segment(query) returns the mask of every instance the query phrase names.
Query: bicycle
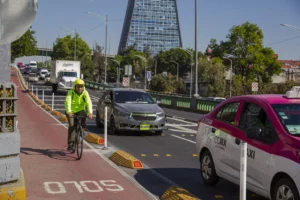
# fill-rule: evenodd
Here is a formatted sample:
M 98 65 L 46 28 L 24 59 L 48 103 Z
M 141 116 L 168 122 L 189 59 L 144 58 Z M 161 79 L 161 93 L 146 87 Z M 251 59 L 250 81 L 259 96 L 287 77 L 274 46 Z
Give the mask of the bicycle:
M 72 116 L 74 117 L 75 133 L 75 141 L 71 152 L 72 154 L 75 153 L 77 147 L 77 160 L 80 160 L 82 158 L 83 148 L 83 140 L 84 134 L 82 129 L 81 120 L 87 118 L 85 117 L 76 115 Z

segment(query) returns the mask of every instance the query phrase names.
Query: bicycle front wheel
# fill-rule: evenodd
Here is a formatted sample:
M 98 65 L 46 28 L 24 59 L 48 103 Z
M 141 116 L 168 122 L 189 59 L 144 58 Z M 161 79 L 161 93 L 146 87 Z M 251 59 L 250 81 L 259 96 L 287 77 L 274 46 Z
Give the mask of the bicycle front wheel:
M 77 146 L 76 144 L 77 148 L 77 156 L 78 156 L 77 160 L 80 160 L 82 156 L 83 152 L 83 133 L 82 129 L 79 129 L 77 135 L 76 140 Z

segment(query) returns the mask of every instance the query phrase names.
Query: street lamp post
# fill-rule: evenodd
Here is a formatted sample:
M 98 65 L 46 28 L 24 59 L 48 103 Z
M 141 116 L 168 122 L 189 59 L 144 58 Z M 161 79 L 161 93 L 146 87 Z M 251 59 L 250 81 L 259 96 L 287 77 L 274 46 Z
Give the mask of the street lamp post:
M 117 77 L 117 84 L 119 84 L 120 76 L 120 62 L 119 61 L 114 59 L 115 60 L 111 60 L 114 62 L 118 64 Z
M 197 97 L 199 96 L 198 91 L 198 59 L 197 44 L 197 13 L 198 15 L 197 10 L 197 1 L 199 0 L 195 0 L 195 92 L 194 96 Z
M 193 55 L 191 51 L 183 48 L 182 47 L 178 47 L 178 48 L 183 50 L 187 52 L 191 57 L 191 70 L 190 85 L 190 98 L 192 95 L 192 75 L 193 77 L 192 73 L 193 75 L 192 70 L 192 65 Z
M 147 59 L 146 58 L 139 55 L 134 55 L 139 58 L 145 62 L 145 77 L 144 84 L 144 88 L 146 91 L 146 84 L 147 86 L 146 77 L 147 79 L 146 75 L 147 77 L 146 71 Z
M 283 26 L 294 29 L 298 31 L 300 31 L 300 28 L 297 27 L 289 24 L 281 24 L 279 25 Z
M 179 79 L 179 64 L 176 62 L 174 61 L 170 61 L 172 62 L 176 64 L 177 64 L 177 82 Z
M 77 34 L 76 29 L 74 30 L 71 29 L 66 27 L 61 27 L 67 30 L 71 31 L 75 33 L 75 44 L 74 57 L 74 61 L 76 61 L 76 49 L 77 43 L 76 45 L 77 41 L 76 43 Z
M 104 17 L 98 14 L 90 12 L 87 12 L 85 13 L 90 14 L 100 18 L 103 23 L 104 23 L 106 27 L 105 40 L 105 79 L 104 84 L 107 84 L 106 80 L 107 74 L 107 40 L 108 24 L 108 18 L 106 14 L 106 17 Z
M 226 57 L 223 58 L 226 59 L 230 61 L 231 62 L 230 73 L 230 98 L 232 95 L 232 59 L 230 59 Z

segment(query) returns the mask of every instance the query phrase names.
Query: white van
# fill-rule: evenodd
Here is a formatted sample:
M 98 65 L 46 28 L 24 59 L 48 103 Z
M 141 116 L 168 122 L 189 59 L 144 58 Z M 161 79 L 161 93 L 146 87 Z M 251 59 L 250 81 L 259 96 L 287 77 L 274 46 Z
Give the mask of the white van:
M 30 61 L 29 64 L 30 68 L 36 70 L 37 68 L 37 62 L 35 61 Z

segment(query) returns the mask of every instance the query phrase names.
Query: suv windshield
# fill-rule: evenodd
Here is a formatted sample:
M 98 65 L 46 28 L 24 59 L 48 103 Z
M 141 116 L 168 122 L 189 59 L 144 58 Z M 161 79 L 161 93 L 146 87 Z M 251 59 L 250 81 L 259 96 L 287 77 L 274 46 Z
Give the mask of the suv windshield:
M 143 92 L 135 91 L 116 91 L 115 94 L 115 102 L 118 103 L 140 103 L 149 104 L 153 104 L 155 103 L 154 101 L 149 94 Z
M 272 107 L 280 121 L 288 133 L 295 136 L 300 136 L 300 104 L 273 104 Z
M 61 76 L 64 77 L 77 77 L 77 72 L 61 72 Z

